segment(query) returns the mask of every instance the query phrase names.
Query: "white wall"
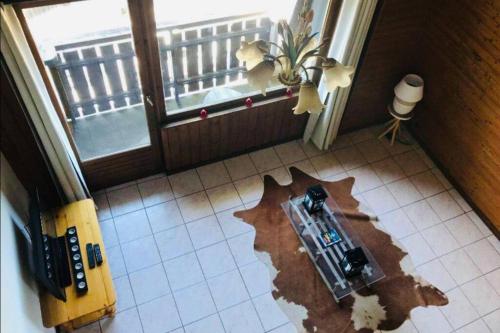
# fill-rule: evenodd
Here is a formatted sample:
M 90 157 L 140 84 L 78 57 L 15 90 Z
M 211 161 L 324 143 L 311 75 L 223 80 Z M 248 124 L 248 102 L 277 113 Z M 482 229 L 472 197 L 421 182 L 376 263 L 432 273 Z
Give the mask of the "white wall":
M 1 187 L 1 199 L 0 203 L 1 217 L 0 221 L 1 231 L 1 319 L 1 332 L 18 333 L 54 332 L 54 330 L 44 328 L 42 322 L 37 288 L 29 271 L 28 264 L 19 249 L 23 244 L 22 235 L 17 232 L 14 221 L 23 224 L 27 224 L 28 212 L 28 194 L 17 178 L 1 152 L 1 177 L 0 181 Z

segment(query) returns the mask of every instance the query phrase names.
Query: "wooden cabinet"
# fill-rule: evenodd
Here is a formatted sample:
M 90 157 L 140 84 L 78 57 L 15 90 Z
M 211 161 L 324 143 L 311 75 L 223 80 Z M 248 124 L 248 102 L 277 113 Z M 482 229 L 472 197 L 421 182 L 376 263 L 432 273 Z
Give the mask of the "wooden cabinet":
M 65 234 L 68 227 L 76 226 L 79 240 L 88 287 L 88 292 L 80 297 L 76 292 L 74 283 L 65 289 L 67 299 L 66 303 L 47 293 L 42 294 L 40 300 L 44 326 L 49 327 L 58 326 L 64 330 L 69 331 L 93 322 L 107 315 L 114 315 L 116 298 L 109 266 L 93 201 L 89 199 L 72 203 L 56 210 L 52 219 L 44 220 L 44 226 L 49 233 L 61 236 Z M 103 257 L 103 264 L 90 270 L 85 247 L 87 243 L 99 244 Z

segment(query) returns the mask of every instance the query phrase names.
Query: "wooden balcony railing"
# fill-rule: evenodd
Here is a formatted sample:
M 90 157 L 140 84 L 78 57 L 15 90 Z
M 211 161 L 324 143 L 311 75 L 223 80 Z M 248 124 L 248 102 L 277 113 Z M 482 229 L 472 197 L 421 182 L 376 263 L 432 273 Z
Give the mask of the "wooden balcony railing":
M 243 69 L 235 56 L 235 52 L 239 47 L 241 40 L 251 41 L 257 38 L 269 40 L 271 31 L 271 20 L 258 12 L 257 14 L 229 17 L 173 26 L 162 27 L 157 30 L 162 68 L 163 85 L 166 99 L 174 98 L 180 107 L 181 96 L 216 86 L 220 86 L 239 79 L 239 74 Z M 72 120 L 102 112 L 114 111 L 143 102 L 136 58 L 130 34 L 117 34 L 110 37 L 99 38 L 56 46 L 56 58 L 45 62 L 49 70 L 66 112 L 67 119 Z

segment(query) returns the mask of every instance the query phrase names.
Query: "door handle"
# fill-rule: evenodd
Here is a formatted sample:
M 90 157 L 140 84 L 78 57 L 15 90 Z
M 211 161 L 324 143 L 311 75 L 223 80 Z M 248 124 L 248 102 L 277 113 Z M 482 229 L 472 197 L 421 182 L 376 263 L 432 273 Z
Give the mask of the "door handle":
M 146 95 L 145 98 L 146 102 L 152 107 L 154 106 L 154 104 L 151 99 L 150 95 Z

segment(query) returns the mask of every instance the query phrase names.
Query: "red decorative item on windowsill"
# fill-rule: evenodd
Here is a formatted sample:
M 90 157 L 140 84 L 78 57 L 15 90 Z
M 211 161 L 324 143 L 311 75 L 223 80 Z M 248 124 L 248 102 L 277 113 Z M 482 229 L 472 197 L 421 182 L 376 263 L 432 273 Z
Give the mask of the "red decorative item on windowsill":
M 246 108 L 247 107 L 252 107 L 253 103 L 253 100 L 251 98 L 247 98 L 245 101 Z
M 208 113 L 206 109 L 202 109 L 200 112 L 200 118 L 202 119 L 206 119 L 208 115 Z
M 286 93 L 285 93 L 287 97 L 291 98 L 293 96 L 293 92 L 291 88 L 287 88 L 286 91 Z

